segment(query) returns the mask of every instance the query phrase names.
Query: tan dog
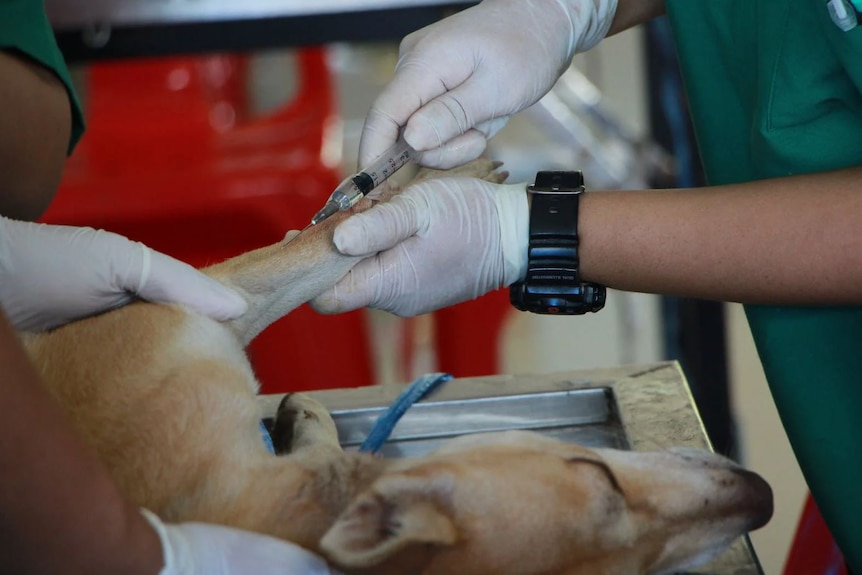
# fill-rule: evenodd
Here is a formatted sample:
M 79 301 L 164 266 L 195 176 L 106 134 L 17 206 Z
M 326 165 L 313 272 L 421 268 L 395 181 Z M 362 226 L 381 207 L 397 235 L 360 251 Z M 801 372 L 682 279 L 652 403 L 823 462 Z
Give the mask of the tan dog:
M 237 320 L 222 324 L 180 307 L 138 303 L 40 335 L 21 335 L 55 400 L 66 409 L 81 434 L 99 454 L 119 486 L 135 504 L 151 509 L 167 521 L 199 520 L 240 527 L 280 537 L 322 554 L 343 570 L 356 573 L 397 574 L 634 574 L 663 572 L 706 559 L 745 531 L 765 524 L 772 512 L 771 490 L 761 478 L 716 455 L 691 450 L 640 453 L 582 448 L 521 431 L 458 438 L 433 454 L 416 459 L 388 460 L 340 450 L 332 420 L 320 404 L 302 395 L 287 396 L 280 406 L 273 438 L 285 456 L 274 457 L 265 450 L 258 427 L 262 414 L 255 396 L 258 386 L 243 348 L 268 325 L 332 285 L 359 260 L 337 254 L 330 239 L 338 216 L 291 241 L 254 251 L 207 269 L 207 273 L 239 291 L 249 301 L 249 312 Z M 500 181 L 504 178 L 489 161 L 467 165 L 461 173 Z

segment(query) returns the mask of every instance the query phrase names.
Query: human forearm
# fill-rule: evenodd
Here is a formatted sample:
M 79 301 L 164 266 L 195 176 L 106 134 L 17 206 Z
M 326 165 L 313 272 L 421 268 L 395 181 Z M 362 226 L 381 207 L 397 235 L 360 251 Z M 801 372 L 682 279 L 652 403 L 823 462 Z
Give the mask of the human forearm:
M 45 209 L 53 197 L 61 178 L 71 131 L 71 111 L 68 94 L 61 81 L 49 71 L 23 57 L 0 51 L 0 109 L 0 171 L 0 215 L 26 220 L 36 219 Z
M 623 290 L 748 303 L 799 305 L 862 304 L 862 168 L 697 190 L 591 191 L 581 196 L 579 212 L 580 270 L 583 279 Z M 496 186 L 475 180 L 453 178 L 407 188 L 398 202 L 409 210 L 378 206 L 341 224 L 335 233 L 337 249 L 349 255 L 377 254 L 357 265 L 336 287 L 313 303 L 318 310 L 330 314 L 370 306 L 402 315 L 416 315 L 470 299 L 523 277 L 527 267 L 529 206 L 526 185 Z M 516 201 L 499 201 L 512 192 Z M 480 196 L 495 200 L 475 204 Z
M 158 573 L 162 563 L 162 554 L 158 538 L 135 508 L 125 501 L 96 457 L 78 438 L 65 416 L 49 397 L 5 318 L 0 313 L 0 364 L 3 368 L 0 384 L 0 404 L 5 408 L 0 423 L 0 564 L 3 572 L 88 574 L 111 573 Z
M 619 0 L 616 11 L 608 36 L 621 32 L 635 26 L 646 22 L 665 13 L 665 0 Z
M 581 263 L 583 277 L 617 289 L 751 303 L 798 304 L 862 303 L 862 168 L 849 170 L 694 190 L 588 193 L 583 197 L 580 211 Z

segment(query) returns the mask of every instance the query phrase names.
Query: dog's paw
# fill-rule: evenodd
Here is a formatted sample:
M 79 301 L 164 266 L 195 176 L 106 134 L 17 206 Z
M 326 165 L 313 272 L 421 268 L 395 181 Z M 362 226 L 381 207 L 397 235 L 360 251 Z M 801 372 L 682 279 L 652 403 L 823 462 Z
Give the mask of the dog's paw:
M 457 167 L 446 170 L 440 170 L 422 167 L 410 183 L 410 185 L 435 178 L 448 177 L 468 177 L 482 179 L 494 183 L 503 183 L 509 175 L 507 171 L 498 169 L 504 164 L 502 162 L 483 158 L 479 158 Z
M 278 455 L 293 453 L 300 449 L 311 446 L 330 445 L 338 446 L 338 438 L 337 431 L 334 421 L 325 407 L 317 401 L 309 396 L 301 393 L 288 393 L 282 400 L 277 410 L 273 429 L 271 434 L 275 450 Z

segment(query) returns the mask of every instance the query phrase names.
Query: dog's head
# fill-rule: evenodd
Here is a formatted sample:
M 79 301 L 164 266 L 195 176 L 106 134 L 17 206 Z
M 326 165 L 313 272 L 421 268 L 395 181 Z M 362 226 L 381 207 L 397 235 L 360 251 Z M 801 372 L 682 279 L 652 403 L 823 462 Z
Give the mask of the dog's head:
M 384 574 L 419 573 L 426 575 L 469 573 L 473 575 L 507 574 L 656 573 L 682 568 L 711 559 L 742 533 L 766 524 L 772 513 L 772 491 L 763 479 L 722 457 L 698 450 L 682 449 L 645 453 L 586 448 L 559 442 L 526 431 L 460 437 L 428 457 L 396 462 L 347 508 L 321 541 L 322 552 L 345 571 Z

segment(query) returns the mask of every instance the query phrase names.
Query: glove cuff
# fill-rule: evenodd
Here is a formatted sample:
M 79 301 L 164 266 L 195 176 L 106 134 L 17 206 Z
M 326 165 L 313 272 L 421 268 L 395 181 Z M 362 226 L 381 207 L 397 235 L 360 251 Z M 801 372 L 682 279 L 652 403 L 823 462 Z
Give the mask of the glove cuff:
M 175 567 L 177 563 L 173 546 L 167 530 L 164 524 L 155 514 L 148 510 L 143 508 L 139 508 L 140 512 L 156 532 L 159 538 L 163 552 L 164 564 L 158 575 L 174 575 L 178 572 Z
M 526 191 L 526 183 L 501 186 L 494 196 L 499 220 L 500 243 L 503 259 L 503 285 L 508 286 L 523 279 L 526 275 L 529 229 L 529 208 Z
M 570 48 L 569 53 L 570 57 L 575 54 L 587 51 L 595 46 L 605 38 L 613 22 L 617 10 L 618 0 L 555 0 L 569 17 L 571 36 Z
M 141 272 L 137 287 L 134 289 L 135 295 L 140 295 L 144 289 L 150 277 L 152 265 L 152 250 L 139 241 L 138 244 L 142 251 L 142 255 Z

